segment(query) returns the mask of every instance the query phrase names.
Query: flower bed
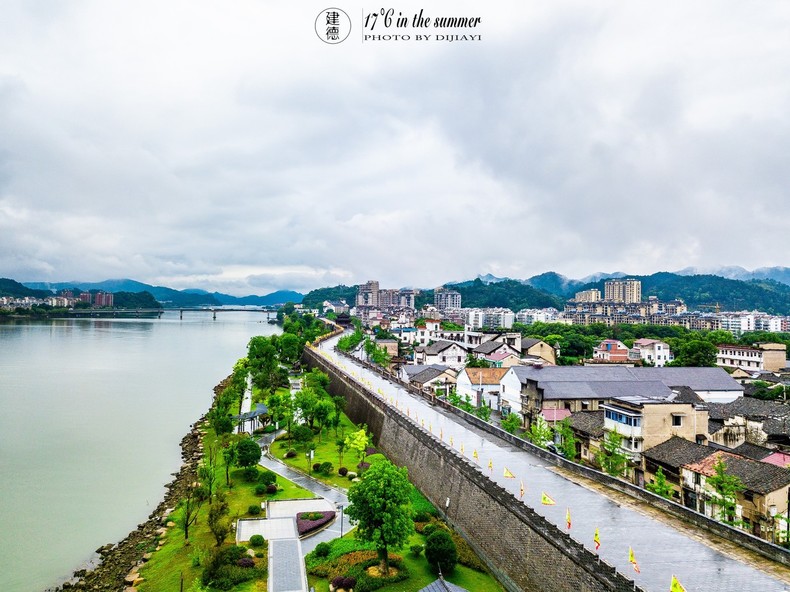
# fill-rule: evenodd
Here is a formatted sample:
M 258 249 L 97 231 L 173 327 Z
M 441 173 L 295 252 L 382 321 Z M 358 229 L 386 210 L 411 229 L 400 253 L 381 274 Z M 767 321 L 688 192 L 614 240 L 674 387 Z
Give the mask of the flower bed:
M 299 513 L 297 516 L 297 527 L 299 535 L 302 536 L 319 529 L 334 519 L 336 515 L 336 511 L 323 511 L 321 512 L 309 512 Z M 319 519 L 314 517 L 318 514 L 322 515 Z

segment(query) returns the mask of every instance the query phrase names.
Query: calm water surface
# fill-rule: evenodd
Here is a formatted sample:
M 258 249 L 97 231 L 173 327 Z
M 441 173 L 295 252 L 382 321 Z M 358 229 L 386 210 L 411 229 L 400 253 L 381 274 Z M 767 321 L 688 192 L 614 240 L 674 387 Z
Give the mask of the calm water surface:
M 250 336 L 279 332 L 279 328 L 266 324 L 266 314 L 251 312 L 221 312 L 214 321 L 209 313 L 168 313 L 160 319 L 99 320 L 60 320 L 36 323 L 0 324 L 0 574 L 0 592 L 36 592 L 58 583 L 91 557 L 97 547 L 121 539 L 147 517 L 163 498 L 164 486 L 181 465 L 179 442 L 190 426 L 209 408 L 213 387 L 231 372 L 234 361 L 244 356 Z

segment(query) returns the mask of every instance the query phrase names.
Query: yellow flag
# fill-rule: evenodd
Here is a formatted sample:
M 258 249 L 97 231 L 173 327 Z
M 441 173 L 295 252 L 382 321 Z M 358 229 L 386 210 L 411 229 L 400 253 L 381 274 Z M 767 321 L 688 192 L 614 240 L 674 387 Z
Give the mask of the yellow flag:
M 479 457 L 478 453 L 476 449 L 474 449 L 473 452 L 473 457 L 477 460 L 479 460 Z
M 523 498 L 525 491 L 523 480 L 521 481 L 520 482 L 520 498 Z
M 549 496 L 544 492 L 542 492 L 541 501 L 542 505 L 555 505 L 555 501 Z
M 674 575 L 673 574 L 671 581 L 670 592 L 686 592 L 685 588 L 683 587 Z
M 600 529 L 596 528 L 594 534 L 593 540 L 594 540 L 596 552 L 599 549 L 600 545 L 600 539 L 599 530 Z
M 452 447 L 454 445 L 453 440 L 453 436 L 451 435 L 449 439 L 449 442 Z
M 488 466 L 489 470 L 492 470 L 493 468 L 493 463 L 492 459 L 489 459 Z
M 504 468 L 504 477 L 507 478 L 515 478 L 514 474 L 506 468 Z
M 570 510 L 568 507 L 566 510 L 566 519 L 567 529 L 571 529 L 571 515 Z
M 631 547 L 629 545 L 629 562 L 632 563 L 633 568 L 636 573 L 640 573 L 640 570 L 633 551 Z

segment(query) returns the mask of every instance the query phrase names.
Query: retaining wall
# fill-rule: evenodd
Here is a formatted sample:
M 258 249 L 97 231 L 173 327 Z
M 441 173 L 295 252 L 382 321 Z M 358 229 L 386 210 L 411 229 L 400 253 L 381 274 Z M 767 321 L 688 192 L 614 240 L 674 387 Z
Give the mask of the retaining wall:
M 308 366 L 320 368 L 331 377 L 330 389 L 334 395 L 343 395 L 347 402 L 346 413 L 356 423 L 366 423 L 376 439 L 379 447 L 396 465 L 408 466 L 410 479 L 437 508 L 444 510 L 447 520 L 470 544 L 504 586 L 511 592 L 543 592 L 547 590 L 562 592 L 642 591 L 632 580 L 619 573 L 596 555 L 492 481 L 474 465 L 430 433 L 417 425 L 359 382 L 350 377 L 310 348 L 306 348 L 304 357 Z

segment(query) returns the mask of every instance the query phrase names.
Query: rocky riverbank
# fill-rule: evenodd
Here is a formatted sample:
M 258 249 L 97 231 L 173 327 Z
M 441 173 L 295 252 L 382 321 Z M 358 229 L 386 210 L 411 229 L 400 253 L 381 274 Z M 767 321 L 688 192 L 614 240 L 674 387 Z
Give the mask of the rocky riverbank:
M 86 590 L 102 592 L 120 592 L 134 583 L 126 578 L 148 560 L 151 552 L 157 548 L 159 538 L 168 522 L 168 515 L 183 497 L 186 486 L 197 480 L 197 468 L 203 454 L 202 441 L 202 430 L 206 419 L 205 415 L 192 425 L 190 432 L 181 440 L 182 462 L 180 470 L 166 487 L 164 499 L 150 515 L 148 519 L 117 544 L 109 544 L 97 549 L 100 563 L 91 569 L 80 569 L 74 572 L 73 577 L 56 588 L 51 588 L 46 592 L 60 592 L 76 590 Z M 225 388 L 230 380 L 229 376 L 214 388 L 215 399 Z

